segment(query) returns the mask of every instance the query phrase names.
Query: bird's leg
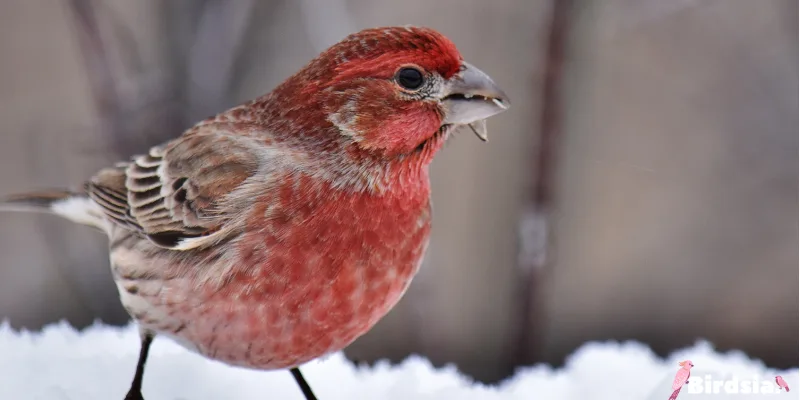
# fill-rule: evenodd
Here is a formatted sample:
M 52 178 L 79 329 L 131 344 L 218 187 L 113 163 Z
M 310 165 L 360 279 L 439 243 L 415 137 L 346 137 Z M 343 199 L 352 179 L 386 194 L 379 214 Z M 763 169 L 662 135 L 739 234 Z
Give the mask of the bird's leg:
M 135 374 L 129 390 L 124 400 L 144 400 L 141 391 L 144 368 L 148 356 L 149 348 L 153 339 L 153 334 L 149 332 L 143 332 L 141 336 L 141 344 L 139 356 Z
M 295 367 L 290 370 L 294 378 L 301 389 L 306 399 L 307 400 L 317 400 L 317 399 L 309 385 L 304 378 L 302 374 L 299 369 L 300 368 Z

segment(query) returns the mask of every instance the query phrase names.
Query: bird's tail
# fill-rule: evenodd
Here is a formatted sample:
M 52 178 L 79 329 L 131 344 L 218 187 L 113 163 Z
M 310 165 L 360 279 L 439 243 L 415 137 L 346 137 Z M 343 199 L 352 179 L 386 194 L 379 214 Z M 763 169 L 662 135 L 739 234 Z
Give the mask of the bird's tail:
M 11 195 L 0 199 L 0 212 L 37 212 L 57 215 L 77 223 L 91 226 L 101 229 L 106 228 L 102 211 L 98 205 L 84 192 L 56 189 Z

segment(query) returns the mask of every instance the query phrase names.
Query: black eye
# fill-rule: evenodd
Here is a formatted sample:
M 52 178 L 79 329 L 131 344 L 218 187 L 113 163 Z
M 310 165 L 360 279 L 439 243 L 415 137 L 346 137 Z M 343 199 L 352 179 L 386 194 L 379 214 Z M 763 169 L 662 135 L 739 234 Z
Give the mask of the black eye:
M 396 75 L 396 79 L 399 84 L 404 88 L 410 90 L 415 90 L 420 88 L 424 82 L 423 74 L 418 70 L 414 68 L 407 67 L 399 70 Z

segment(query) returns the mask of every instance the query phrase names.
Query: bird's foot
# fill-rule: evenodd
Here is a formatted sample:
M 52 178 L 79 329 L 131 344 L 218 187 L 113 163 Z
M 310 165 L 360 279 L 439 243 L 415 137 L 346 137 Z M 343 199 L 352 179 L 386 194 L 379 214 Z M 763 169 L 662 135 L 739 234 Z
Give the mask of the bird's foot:
M 140 390 L 130 390 L 125 397 L 124 400 L 144 400 Z

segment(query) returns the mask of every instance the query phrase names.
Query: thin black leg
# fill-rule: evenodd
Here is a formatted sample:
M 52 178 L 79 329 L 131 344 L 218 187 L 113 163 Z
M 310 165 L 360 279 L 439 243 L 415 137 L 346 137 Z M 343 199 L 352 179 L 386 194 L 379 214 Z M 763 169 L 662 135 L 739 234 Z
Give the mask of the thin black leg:
M 302 374 L 299 369 L 300 368 L 295 367 L 295 368 L 290 369 L 290 371 L 300 388 L 304 395 L 307 400 L 317 400 L 317 399 L 309 385 L 304 378 Z
M 135 374 L 129 390 L 124 400 L 144 400 L 141 391 L 144 369 L 148 355 L 149 349 L 153 339 L 153 333 L 142 333 L 140 352 Z

